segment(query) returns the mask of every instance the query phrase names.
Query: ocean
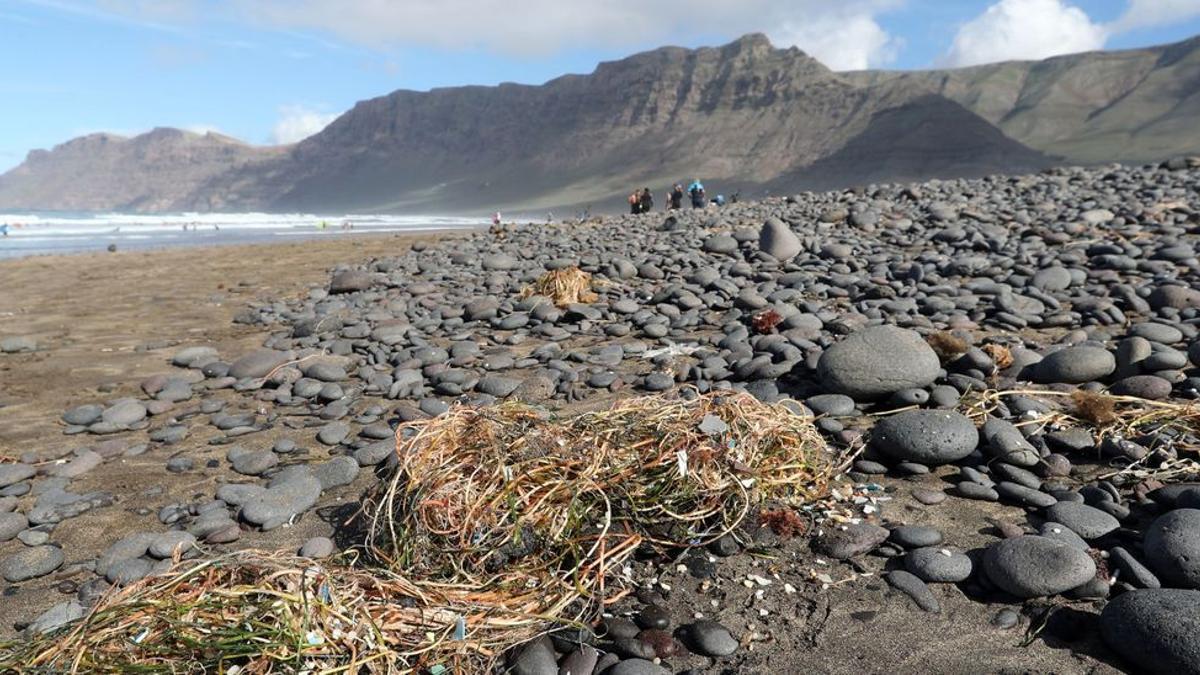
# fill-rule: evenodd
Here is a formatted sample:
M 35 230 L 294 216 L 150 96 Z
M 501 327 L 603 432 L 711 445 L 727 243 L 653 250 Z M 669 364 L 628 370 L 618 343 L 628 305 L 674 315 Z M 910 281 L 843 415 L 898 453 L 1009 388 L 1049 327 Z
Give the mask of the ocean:
M 174 247 L 280 242 L 385 233 L 414 233 L 472 229 L 487 226 L 487 219 L 438 216 L 345 215 L 241 213 L 221 214 L 182 213 L 161 215 L 112 213 L 26 212 L 22 213 L 0 213 L 0 230 L 7 223 L 8 236 L 0 236 L 0 258 L 103 251 L 113 244 L 120 250 L 141 250 Z

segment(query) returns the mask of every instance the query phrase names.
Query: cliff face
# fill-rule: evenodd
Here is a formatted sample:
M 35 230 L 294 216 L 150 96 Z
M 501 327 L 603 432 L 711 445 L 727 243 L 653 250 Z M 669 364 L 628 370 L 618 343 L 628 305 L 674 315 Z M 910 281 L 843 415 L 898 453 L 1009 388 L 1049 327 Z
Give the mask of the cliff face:
M 764 36 L 751 35 L 719 48 L 663 48 L 599 66 L 593 74 L 563 76 L 540 86 L 462 87 L 421 92 L 399 91 L 360 103 L 316 135 L 288 148 L 251 148 L 222 138 L 162 130 L 134 139 L 92 135 L 39 154 L 0 179 L 0 208 L 140 209 L 473 212 L 615 203 L 633 187 L 663 185 L 696 176 L 729 189 L 838 187 L 865 182 L 1031 170 L 1058 162 L 1144 161 L 1200 148 L 1200 39 L 1154 49 L 1076 55 L 1031 63 L 1008 63 L 949 71 L 833 73 L 797 49 L 775 49 Z
M 844 80 L 869 87 L 883 83 L 922 88 L 957 102 L 997 126 L 1010 137 L 1033 148 L 1077 163 L 1152 162 L 1172 155 L 1200 153 L 1200 46 L 1200 36 L 1180 43 L 1144 49 L 1076 54 L 1032 62 L 1009 62 L 952 70 L 919 71 L 902 73 L 875 71 L 843 74 Z
M 159 128 L 131 139 L 111 134 L 94 134 L 74 139 L 49 151 L 37 150 L 30 152 L 24 163 L 0 177 L 0 208 L 11 210 L 40 209 L 69 210 L 113 210 L 151 211 L 170 210 L 189 200 L 194 192 L 214 176 L 229 171 L 231 167 L 244 168 L 286 153 L 284 149 L 255 148 L 212 132 L 203 135 L 172 129 Z

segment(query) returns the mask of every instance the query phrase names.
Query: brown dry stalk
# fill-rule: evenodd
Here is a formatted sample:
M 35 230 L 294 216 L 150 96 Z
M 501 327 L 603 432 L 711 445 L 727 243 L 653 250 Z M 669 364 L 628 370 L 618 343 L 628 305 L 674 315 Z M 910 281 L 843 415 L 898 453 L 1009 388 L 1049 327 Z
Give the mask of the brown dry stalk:
M 402 425 L 397 434 L 397 466 L 365 500 L 366 554 L 357 564 L 322 564 L 290 556 L 245 552 L 210 561 L 180 563 L 168 574 L 148 578 L 104 597 L 83 620 L 57 632 L 0 647 L 0 672 L 119 673 L 227 672 L 234 664 L 245 674 L 308 671 L 315 673 L 414 673 L 441 667 L 453 673 L 490 672 L 503 652 L 559 625 L 581 625 L 629 591 L 624 565 L 643 544 L 676 547 L 696 546 L 729 532 L 768 503 L 791 508 L 826 496 L 828 482 L 851 458 L 830 451 L 811 422 L 782 405 L 765 405 L 744 392 L 701 396 L 690 401 L 657 396 L 620 401 L 608 410 L 554 420 L 534 409 L 514 404 L 482 409 L 458 407 L 437 418 Z M 700 422 L 708 415 L 718 416 L 729 429 L 716 436 L 699 431 Z
M 596 301 L 599 297 L 593 290 L 593 280 L 591 274 L 581 270 L 577 267 L 570 267 L 547 272 L 537 279 L 534 283 L 522 290 L 521 297 L 529 297 L 535 295 L 546 296 L 557 306 L 562 307 L 572 304 L 588 304 Z

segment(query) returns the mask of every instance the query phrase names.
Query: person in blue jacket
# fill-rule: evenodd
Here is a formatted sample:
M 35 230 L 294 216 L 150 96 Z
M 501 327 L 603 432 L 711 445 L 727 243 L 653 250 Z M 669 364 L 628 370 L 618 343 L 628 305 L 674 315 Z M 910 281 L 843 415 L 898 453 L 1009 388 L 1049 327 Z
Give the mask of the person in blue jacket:
M 706 204 L 705 188 L 697 177 L 688 187 L 688 193 L 691 198 L 693 208 L 704 208 Z

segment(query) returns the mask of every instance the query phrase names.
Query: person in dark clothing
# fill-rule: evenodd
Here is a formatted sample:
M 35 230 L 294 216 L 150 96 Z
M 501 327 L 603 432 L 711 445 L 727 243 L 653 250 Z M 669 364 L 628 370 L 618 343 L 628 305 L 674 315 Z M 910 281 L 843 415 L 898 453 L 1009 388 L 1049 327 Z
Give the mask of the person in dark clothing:
M 689 186 L 688 190 L 693 208 L 697 209 L 704 208 L 707 202 L 705 192 L 705 188 L 697 177 Z
M 630 206 L 630 213 L 635 215 L 641 213 L 640 195 L 638 191 L 634 190 L 627 199 Z
M 677 210 L 681 208 L 684 195 L 684 190 L 682 185 L 676 183 L 670 193 L 670 210 Z
M 641 192 L 639 199 L 640 213 L 650 213 L 653 207 L 653 195 L 648 187 Z

